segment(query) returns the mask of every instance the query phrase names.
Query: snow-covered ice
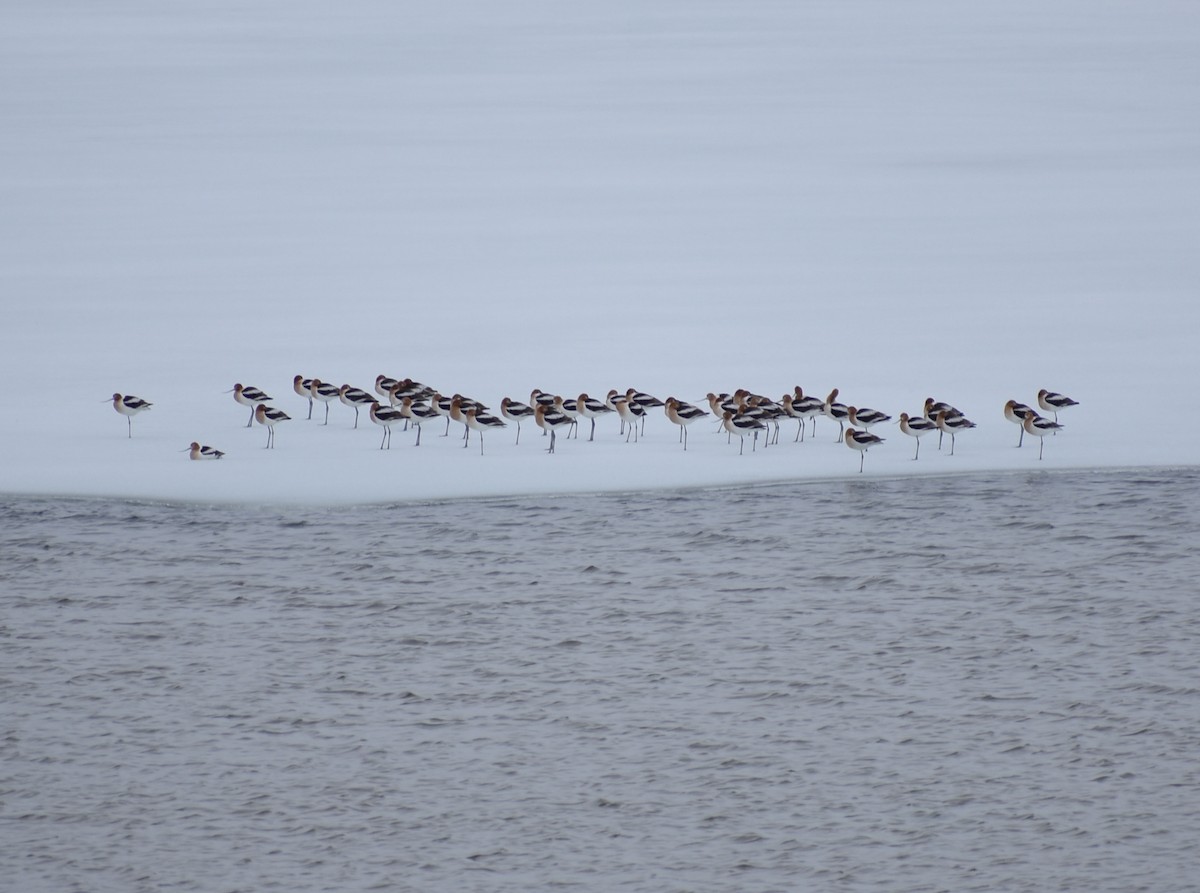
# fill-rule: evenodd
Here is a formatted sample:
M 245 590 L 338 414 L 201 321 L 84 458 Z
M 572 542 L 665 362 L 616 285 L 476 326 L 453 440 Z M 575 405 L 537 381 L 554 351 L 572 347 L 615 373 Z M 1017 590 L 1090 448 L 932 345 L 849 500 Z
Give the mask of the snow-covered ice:
M 652 416 L 642 443 L 625 445 L 613 421 L 598 424 L 598 443 L 566 441 L 549 457 L 535 428 L 489 435 L 486 456 L 427 433 L 419 450 L 398 431 L 392 451 L 378 451 L 379 430 L 335 404 L 328 428 L 303 420 L 307 408 L 289 389 L 295 373 L 368 388 L 377 374 L 407 376 L 493 404 L 537 388 L 570 396 L 631 387 L 690 400 L 741 386 L 777 397 L 793 385 L 899 415 L 932 396 L 953 402 L 979 423 L 949 458 L 926 439 L 918 462 L 894 423 L 866 460 L 866 475 L 1099 466 L 1193 464 L 1200 423 L 1190 411 L 1200 307 L 1200 8 L 1186 2 L 1064 2 L 560 3 L 218 2 L 69 4 L 13 1 L 0 8 L 0 296 L 0 365 L 11 399 L 0 432 L 0 492 L 117 495 L 170 499 L 341 502 L 721 484 L 857 474 L 858 458 L 819 423 L 816 442 L 796 446 L 786 425 L 779 447 L 742 456 L 705 422 L 693 427 L 686 455 L 665 418 Z M 1008 397 L 1031 403 L 1041 386 L 1079 399 L 1040 463 L 1000 412 Z M 264 388 L 294 420 L 279 426 L 275 451 L 227 392 L 236 381 Z M 117 390 L 156 404 L 133 421 L 133 439 L 107 399 Z M 194 439 L 228 451 L 222 462 L 189 463 L 185 449 Z

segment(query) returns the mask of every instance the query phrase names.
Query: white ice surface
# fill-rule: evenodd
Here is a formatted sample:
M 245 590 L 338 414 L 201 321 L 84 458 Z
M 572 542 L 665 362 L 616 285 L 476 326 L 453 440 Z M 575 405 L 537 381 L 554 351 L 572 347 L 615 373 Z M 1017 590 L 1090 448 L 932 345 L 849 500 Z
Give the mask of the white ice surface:
M 694 426 L 686 455 L 659 414 L 636 446 L 601 421 L 596 444 L 566 442 L 550 457 L 533 426 L 489 436 L 486 456 L 428 431 L 419 450 L 399 431 L 391 452 L 378 451 L 379 430 L 334 404 L 328 428 L 309 421 L 289 384 L 294 373 L 369 388 L 376 374 L 410 377 L 493 404 L 537 388 L 570 396 L 630 387 L 691 400 L 742 386 L 777 397 L 794 385 L 899 415 L 932 396 L 957 404 L 979 423 L 949 458 L 926 438 L 919 463 L 895 425 L 866 460 L 866 475 L 1195 463 L 1200 423 L 1192 412 L 1200 302 L 1200 6 L 1189 2 L 709 2 L 519 3 L 117 2 L 98 4 L 11 0 L 0 6 L 0 368 L 11 398 L 0 429 L 0 492 L 329 503 L 721 484 L 857 474 L 858 459 L 820 422 L 816 442 L 796 446 L 786 425 L 780 447 L 741 456 L 705 423 Z M 1000 413 L 1009 396 L 1030 404 L 1041 386 L 1079 399 L 1041 461 Z M 237 381 L 266 389 L 295 420 L 279 426 L 275 451 L 226 391 Z M 134 424 L 134 439 L 106 400 L 116 390 L 155 402 Z M 194 439 L 228 451 L 221 463 L 191 463 L 182 451 Z

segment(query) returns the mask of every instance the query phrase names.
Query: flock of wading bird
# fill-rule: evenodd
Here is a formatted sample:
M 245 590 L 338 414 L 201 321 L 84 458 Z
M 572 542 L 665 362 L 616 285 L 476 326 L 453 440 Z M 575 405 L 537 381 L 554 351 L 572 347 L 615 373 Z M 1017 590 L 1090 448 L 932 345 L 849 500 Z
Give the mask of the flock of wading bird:
M 765 447 L 778 443 L 781 421 L 794 420 L 798 423 L 795 441 L 804 441 L 809 420 L 815 437 L 817 419 L 823 416 L 839 424 L 838 440 L 860 453 L 860 474 L 869 449 L 885 441 L 869 429 L 892 420 L 892 416 L 878 410 L 838 403 L 839 389 L 833 389 L 825 399 L 805 395 L 799 386 L 777 401 L 742 389 L 730 394 L 707 394 L 708 410 L 670 397 L 664 401 L 632 388 L 623 393 L 611 389 L 602 401 L 581 393 L 575 400 L 533 389 L 528 403 L 502 398 L 497 417 L 481 402 L 458 394 L 448 398 L 417 381 L 377 376 L 373 393 L 347 385 L 337 386 L 298 375 L 293 380 L 294 393 L 307 400 L 309 421 L 316 403 L 324 403 L 324 425 L 328 425 L 330 403 L 337 401 L 355 410 L 354 428 L 358 427 L 360 409 L 368 411 L 369 419 L 384 430 L 379 449 L 390 449 L 393 426 L 415 427 L 418 447 L 424 423 L 445 421 L 447 437 L 452 422 L 463 424 L 463 447 L 468 447 L 472 430 L 478 432 L 481 456 L 484 452 L 484 432 L 516 423 L 518 445 L 522 421 L 531 421 L 549 435 L 548 453 L 554 454 L 558 430 L 577 437 L 580 418 L 590 421 L 589 441 L 594 440 L 596 419 L 612 413 L 620 419 L 619 436 L 636 441 L 650 411 L 661 407 L 669 420 L 680 427 L 680 441 L 686 451 L 688 425 L 712 416 L 727 433 L 727 443 L 739 437 L 739 454 L 744 454 L 744 440 L 750 436 L 754 453 L 761 435 Z M 946 433 L 951 437 L 950 455 L 954 454 L 956 435 L 977 426 L 956 407 L 929 397 L 919 415 L 899 414 L 899 430 L 917 441 L 913 460 L 919 459 L 920 437 L 937 430 L 939 451 Z M 1026 433 L 1039 438 L 1039 461 L 1043 456 L 1045 436 L 1059 432 L 1058 412 L 1078 403 L 1069 397 L 1042 388 L 1036 397 L 1039 409 L 1054 416 L 1051 420 L 1029 406 L 1009 399 L 1003 408 L 1004 417 L 1020 427 L 1019 448 Z M 230 391 L 235 401 L 251 410 L 247 428 L 257 422 L 268 429 L 266 448 L 274 448 L 274 426 L 292 418 L 282 410 L 269 405 L 273 399 L 258 388 L 236 384 Z M 115 394 L 112 399 L 113 408 L 128 419 L 128 436 L 132 438 L 132 417 L 153 405 L 136 396 Z M 225 452 L 193 441 L 185 450 L 192 460 L 221 459 Z

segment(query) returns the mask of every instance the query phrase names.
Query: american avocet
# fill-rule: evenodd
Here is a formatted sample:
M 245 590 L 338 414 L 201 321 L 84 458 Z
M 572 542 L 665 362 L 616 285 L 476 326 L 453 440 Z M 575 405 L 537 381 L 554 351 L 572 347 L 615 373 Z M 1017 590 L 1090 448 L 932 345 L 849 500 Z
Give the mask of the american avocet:
M 257 388 L 236 383 L 232 389 L 226 393 L 232 392 L 236 402 L 251 409 L 247 427 L 251 427 L 254 421 L 254 408 L 260 403 L 269 403 L 272 398 Z
M 398 384 L 398 380 L 382 374 L 376 376 L 374 389 L 381 398 L 387 398 L 394 387 Z
M 739 410 L 733 414 L 735 418 L 739 416 L 753 418 L 763 423 L 764 438 L 764 448 L 769 447 L 773 441 L 770 432 L 770 427 L 774 424 L 774 433 L 778 433 L 778 419 L 782 414 L 782 407 L 758 395 L 753 395 L 748 391 L 742 390 L 738 392 Z
M 339 398 L 339 388 L 333 385 L 323 382 L 317 378 L 311 380 L 310 389 L 310 393 L 313 399 L 324 403 L 325 407 L 325 418 L 323 424 L 327 426 L 328 422 L 329 403 Z
M 936 423 L 928 419 L 921 417 L 910 418 L 907 413 L 900 413 L 899 427 L 902 433 L 914 437 L 917 443 L 914 460 L 918 460 L 919 454 L 920 437 L 936 429 Z
M 614 400 L 617 413 L 621 420 L 625 429 L 627 444 L 632 434 L 635 444 L 638 438 L 638 421 L 645 416 L 645 408 L 633 402 L 626 398 L 621 400 Z
M 755 449 L 759 432 L 766 430 L 766 424 L 759 419 L 744 413 L 735 414 L 727 410 L 722 413 L 722 425 L 729 434 L 739 436 L 740 442 L 739 456 L 744 454 L 744 439 L 747 434 L 753 434 L 752 453 Z
M 281 410 L 259 403 L 255 408 L 255 418 L 259 423 L 268 427 L 268 437 L 266 448 L 274 448 L 274 426 L 280 422 L 290 420 L 290 416 Z
M 296 394 L 304 398 L 308 401 L 308 420 L 311 420 L 313 401 L 311 390 L 312 380 L 305 378 L 300 375 L 295 375 L 293 381 L 293 387 Z
M 738 402 L 727 393 L 717 394 L 710 392 L 706 394 L 706 400 L 712 413 L 716 418 L 721 419 L 726 411 L 733 413 L 737 412 L 739 408 Z
M 891 416 L 878 410 L 866 408 L 858 408 L 851 406 L 848 410 L 848 422 L 850 426 L 869 430 L 872 425 L 884 423 L 891 420 Z
M 772 429 L 770 435 L 764 438 L 764 445 L 778 444 L 780 425 L 780 420 L 788 416 L 781 404 L 761 395 L 750 395 L 747 400 L 747 409 L 752 410 L 756 416 Z
M 469 443 L 469 436 L 472 428 L 468 423 L 466 413 L 472 409 L 481 414 L 487 414 L 488 407 L 479 401 L 464 396 L 456 393 L 451 399 L 449 414 L 451 419 L 464 425 L 464 449 Z
M 1026 416 L 1022 423 L 1024 431 L 1039 438 L 1039 460 L 1043 459 L 1044 439 L 1047 434 L 1055 434 L 1065 426 L 1037 414 L 1033 413 Z
M 547 453 L 555 453 L 556 429 L 570 427 L 572 421 L 566 415 L 555 410 L 550 406 L 540 403 L 535 406 L 535 421 L 544 431 L 548 431 L 550 436 L 550 444 Z
M 803 420 L 812 419 L 812 432 L 815 436 L 815 430 L 817 418 L 824 414 L 824 401 L 818 397 L 805 395 L 802 388 L 798 385 L 793 388 L 792 403 L 792 410 Z M 802 443 L 805 438 L 802 421 L 799 439 Z
M 844 441 L 848 447 L 860 451 L 860 473 L 862 473 L 865 459 L 865 454 L 871 447 L 884 442 L 883 438 L 873 434 L 853 428 L 847 428 L 844 433 Z
M 338 391 L 338 397 L 342 403 L 354 409 L 355 417 L 354 427 L 356 430 L 359 420 L 359 409 L 364 406 L 368 406 L 377 400 L 363 390 L 344 384 Z
M 373 400 L 369 410 L 369 414 L 372 421 L 384 429 L 381 440 L 380 449 L 386 448 L 390 450 L 391 425 L 401 422 L 404 418 L 401 410 L 388 406 L 381 406 L 377 400 Z
M 412 397 L 405 397 L 402 401 L 400 411 L 404 417 L 415 425 L 418 431 L 415 446 L 420 446 L 422 423 L 441 417 L 441 413 L 429 404 L 415 402 Z
M 924 403 L 923 413 L 925 417 L 931 420 L 935 420 L 938 412 L 944 412 L 949 416 L 962 415 L 963 413 L 955 407 L 945 402 L 937 401 L 932 397 L 927 397 Z
M 567 437 L 571 436 L 573 430 L 577 439 L 578 433 L 578 418 L 579 414 L 577 401 L 573 399 L 564 399 L 560 396 L 555 396 L 553 406 L 555 410 L 564 414 L 572 421 L 572 425 L 567 429 Z
M 131 422 L 133 416 L 150 408 L 154 404 L 132 395 L 123 396 L 119 393 L 114 393 L 112 399 L 113 408 L 127 418 L 128 437 L 131 438 L 132 434 Z
M 451 397 L 445 397 L 436 391 L 429 397 L 428 405 L 441 416 L 446 417 L 446 428 L 442 436 L 448 436 L 450 424 L 450 409 L 453 401 Z
M 700 419 L 707 417 L 708 413 L 696 406 L 680 401 L 673 397 L 668 397 L 664 405 L 664 412 L 669 420 L 680 427 L 680 439 L 683 445 L 683 449 L 687 451 L 687 426 Z
M 596 419 L 601 416 L 615 411 L 605 403 L 590 397 L 585 393 L 581 393 L 576 402 L 576 407 L 578 414 L 591 420 L 591 429 L 588 441 L 594 441 L 594 432 Z
M 1004 407 L 1004 415 L 1006 419 L 1018 426 L 1021 430 L 1017 447 L 1021 447 L 1023 443 L 1023 437 L 1025 432 L 1023 424 L 1025 417 L 1031 413 L 1037 414 L 1032 408 L 1026 405 L 1010 399 L 1006 403 Z
M 465 411 L 467 427 L 479 431 L 481 457 L 484 452 L 484 431 L 488 429 L 506 428 L 506 424 L 502 419 L 471 407 Z
M 1052 392 L 1042 388 L 1038 393 L 1038 404 L 1043 411 L 1054 413 L 1054 421 L 1057 422 L 1057 418 L 1058 412 L 1073 406 L 1079 405 L 1077 401 L 1058 393 Z
M 848 418 L 848 413 L 849 407 L 844 404 L 836 402 L 839 393 L 839 389 L 833 388 L 823 404 L 823 412 L 825 415 L 839 423 L 839 433 L 837 439 L 842 440 L 845 428 L 844 424 Z
M 941 401 L 937 401 L 932 397 L 927 397 L 924 403 L 923 412 L 924 417 L 936 423 L 937 417 L 939 413 L 943 412 L 949 417 L 961 416 L 964 414 L 955 407 L 947 403 Z M 944 431 L 939 427 L 938 449 L 940 450 L 942 446 Z
M 388 390 L 386 395 L 391 406 L 399 407 L 405 397 L 411 398 L 414 402 L 420 402 L 431 396 L 434 392 L 422 384 L 406 378 L 392 383 Z
M 617 413 L 620 420 L 619 435 L 625 433 L 625 420 L 626 416 L 621 415 L 620 406 L 628 401 L 625 396 L 614 389 L 610 389 L 607 394 L 605 399 L 604 404 Z
M 951 450 L 949 455 L 953 456 L 955 448 L 955 437 L 957 432 L 975 428 L 976 424 L 961 415 L 949 415 L 943 410 L 938 412 L 934 421 L 941 434 L 950 433 L 952 440 Z
M 637 389 L 629 388 L 626 392 L 626 399 L 635 404 L 641 407 L 643 411 L 640 415 L 641 419 L 641 428 L 643 434 L 644 432 L 645 420 L 649 410 L 655 408 L 664 406 L 664 401 L 647 393 L 638 391 Z
M 197 442 L 191 442 L 190 447 L 184 450 L 190 452 L 190 460 L 214 460 L 222 458 L 225 454 L 224 452 L 207 445 L 202 445 Z
M 501 401 L 500 406 L 501 416 L 516 423 L 517 429 L 515 444 L 519 444 L 520 430 L 521 421 L 534 417 L 534 410 L 532 406 L 504 397 Z

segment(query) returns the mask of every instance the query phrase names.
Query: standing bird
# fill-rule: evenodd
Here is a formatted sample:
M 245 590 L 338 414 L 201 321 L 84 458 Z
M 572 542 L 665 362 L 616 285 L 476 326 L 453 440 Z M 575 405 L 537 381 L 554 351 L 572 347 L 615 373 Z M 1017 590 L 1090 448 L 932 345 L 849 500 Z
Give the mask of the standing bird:
M 578 401 L 573 399 L 565 400 L 560 396 L 555 395 L 553 409 L 566 415 L 571 419 L 572 424 L 567 433 L 567 437 L 570 437 L 572 430 L 578 438 Z
M 849 428 L 844 431 L 844 440 L 847 446 L 860 452 L 860 473 L 862 473 L 866 453 L 871 447 L 884 442 L 884 439 L 865 431 Z
M 1056 422 L 1033 413 L 1023 420 L 1023 427 L 1026 432 L 1039 438 L 1039 460 L 1043 459 L 1044 437 L 1048 434 L 1055 434 L 1064 427 Z
M 417 429 L 417 436 L 414 446 L 420 446 L 421 433 L 424 422 L 440 418 L 442 414 L 437 410 L 428 404 L 414 402 L 413 398 L 404 396 L 400 410 L 403 416 L 414 424 Z
M 614 398 L 614 403 L 617 413 L 621 420 L 626 434 L 626 444 L 632 434 L 635 444 L 638 438 L 638 421 L 644 417 L 645 411 L 644 407 L 628 399 L 618 400 Z
M 255 407 L 261 403 L 269 403 L 272 398 L 257 388 L 236 383 L 232 389 L 226 393 L 232 392 L 237 403 L 250 408 L 250 416 L 246 427 L 251 427 L 254 421 Z
M 956 433 L 976 427 L 975 423 L 960 415 L 949 415 L 943 410 L 938 413 L 936 418 L 935 423 L 941 434 L 950 433 L 952 440 L 950 455 L 954 455 Z
M 936 423 L 938 414 L 944 412 L 947 417 L 963 416 L 962 412 L 948 403 L 937 401 L 932 397 L 928 397 L 925 401 L 923 411 L 924 417 Z M 938 449 L 941 450 L 944 432 L 943 429 L 939 426 L 939 430 Z
M 625 397 L 630 403 L 635 404 L 641 407 L 643 411 L 639 414 L 641 419 L 641 432 L 644 434 L 645 419 L 649 409 L 664 406 L 664 402 L 656 397 L 646 393 L 638 391 L 633 388 L 628 388 Z
M 325 416 L 324 425 L 328 425 L 328 419 L 329 403 L 339 398 L 339 388 L 333 385 L 322 382 L 320 379 L 315 378 L 311 380 L 310 389 L 310 394 L 313 399 L 325 403 Z
M 359 408 L 365 406 L 369 407 L 376 399 L 363 390 L 344 384 L 338 391 L 338 397 L 342 403 L 353 408 L 355 412 L 354 430 L 356 429 L 359 421 Z
M 581 393 L 576 401 L 576 409 L 579 415 L 589 419 L 591 423 L 589 442 L 594 441 L 594 432 L 596 419 L 601 416 L 614 411 L 606 403 L 590 397 L 585 393 Z
M 484 451 L 483 436 L 485 430 L 506 427 L 506 423 L 502 419 L 479 410 L 472 406 L 465 410 L 466 426 L 479 432 L 481 457 Z
M 384 429 L 383 435 L 380 446 L 381 450 L 385 448 L 384 443 L 388 444 L 386 448 L 390 450 L 390 444 L 391 426 L 403 420 L 404 416 L 400 410 L 390 406 L 386 407 L 381 406 L 377 400 L 373 400 L 369 410 L 369 414 L 372 421 Z
M 568 416 L 543 403 L 538 403 L 535 407 L 535 421 L 544 431 L 548 431 L 550 436 L 550 445 L 547 452 L 554 453 L 556 442 L 556 430 L 560 428 L 568 428 L 574 423 Z
M 839 434 L 837 439 L 843 439 L 843 433 L 845 429 L 844 424 L 848 417 L 849 407 L 836 401 L 840 390 L 834 387 L 823 404 L 823 413 L 830 418 L 833 419 L 839 423 Z
M 1020 448 L 1023 443 L 1023 439 L 1025 431 L 1023 424 L 1027 415 L 1031 414 L 1038 415 L 1031 407 L 1009 399 L 1004 406 L 1004 415 L 1007 420 L 1017 425 L 1021 430 L 1017 447 Z
M 872 425 L 884 423 L 891 420 L 891 416 L 878 410 L 866 408 L 858 408 L 851 406 L 848 410 L 848 424 L 853 427 L 860 427 L 865 430 L 869 430 Z
M 290 416 L 281 410 L 259 403 L 255 408 L 255 418 L 259 423 L 268 427 L 268 440 L 265 448 L 274 449 L 274 427 L 277 423 L 290 420 Z
M 387 376 L 383 374 L 379 374 L 376 378 L 374 388 L 377 394 L 381 397 L 389 397 L 391 391 L 399 384 L 398 380 Z
M 1054 415 L 1054 422 L 1058 421 L 1057 416 L 1058 412 L 1064 409 L 1074 406 L 1079 405 L 1077 401 L 1058 393 L 1052 392 L 1042 388 L 1038 393 L 1038 403 L 1042 410 L 1046 412 L 1052 412 Z
M 311 389 L 312 379 L 303 378 L 301 375 L 295 375 L 293 381 L 293 388 L 296 394 L 304 398 L 308 401 L 309 412 L 307 419 L 311 420 L 313 401 L 311 393 Z
M 917 443 L 914 461 L 918 459 L 919 453 L 920 437 L 924 436 L 937 428 L 936 423 L 923 417 L 910 418 L 907 413 L 901 413 L 899 424 L 902 433 L 914 437 Z
M 191 442 L 190 447 L 183 450 L 190 453 L 190 460 L 214 460 L 222 458 L 225 454 L 224 452 L 207 445 L 202 445 L 197 442 Z
M 669 420 L 680 427 L 680 437 L 684 450 L 687 451 L 687 426 L 700 419 L 708 416 L 707 412 L 693 405 L 680 401 L 673 397 L 669 397 L 665 402 L 665 407 L 664 411 Z
M 753 434 L 752 453 L 756 448 L 759 431 L 765 431 L 767 426 L 764 422 L 754 416 L 741 413 L 735 414 L 727 410 L 722 413 L 722 425 L 729 434 L 739 436 L 740 440 L 739 456 L 744 454 L 744 437 L 748 434 Z
M 505 418 L 516 423 L 517 427 L 517 432 L 515 444 L 519 444 L 521 421 L 533 417 L 535 412 L 531 405 L 512 400 L 507 397 L 501 399 L 500 407 L 501 415 Z
M 127 395 L 123 396 L 119 393 L 114 393 L 112 399 L 113 408 L 119 413 L 127 417 L 128 437 L 132 438 L 132 431 L 131 424 L 133 416 L 150 408 L 153 404 L 133 395 Z
M 814 436 L 817 417 L 823 414 L 824 402 L 817 396 L 805 396 L 800 386 L 795 386 L 792 402 L 794 410 L 799 413 L 805 418 L 811 418 L 813 423 L 812 432 Z M 804 438 L 803 433 L 800 439 L 803 443 Z

